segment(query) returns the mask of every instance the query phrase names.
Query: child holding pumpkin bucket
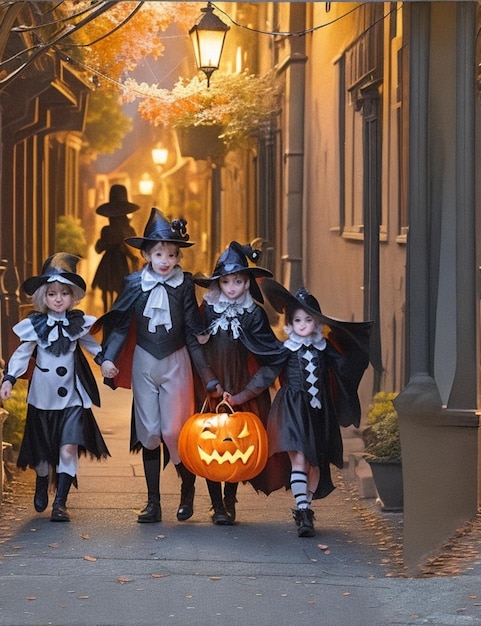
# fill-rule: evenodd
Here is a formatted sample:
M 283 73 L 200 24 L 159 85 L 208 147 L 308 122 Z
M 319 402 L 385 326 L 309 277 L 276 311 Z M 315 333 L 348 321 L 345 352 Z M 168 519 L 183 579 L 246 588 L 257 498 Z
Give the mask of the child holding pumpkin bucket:
M 201 307 L 207 338 L 203 345 L 207 362 L 214 371 L 219 382 L 211 395 L 221 397 L 237 410 L 251 412 L 257 415 L 265 425 L 270 405 L 269 387 L 276 381 L 282 359 L 282 345 L 275 337 L 264 309 L 254 301 L 263 302 L 263 298 L 255 279 L 259 277 L 273 276 L 267 269 L 248 265 L 248 260 L 257 261 L 261 252 L 233 240 L 220 256 L 210 277 L 196 275 L 193 280 L 200 286 L 207 288 Z M 225 482 L 223 493 L 221 483 L 207 480 L 213 511 L 212 523 L 219 525 L 232 524 L 235 520 L 238 482 Z M 266 468 L 258 477 L 250 481 L 254 488 L 269 493 L 285 484 L 282 473 Z M 272 479 L 279 481 L 272 485 Z M 287 457 L 283 466 L 287 467 Z
M 172 460 L 182 481 L 180 504 L 177 511 L 177 520 L 184 521 L 193 516 L 193 506 L 195 477 L 180 460 L 177 444 L 181 428 L 194 409 L 193 381 L 191 357 L 196 364 L 203 380 L 210 381 L 214 376 L 205 366 L 200 345 L 196 337 L 202 330 L 192 277 L 180 267 L 180 249 L 191 246 L 185 220 L 167 221 L 159 209 L 153 207 L 142 237 L 127 237 L 126 243 L 140 250 L 147 263 L 144 268 L 126 277 L 124 288 L 109 312 L 100 318 L 98 325 L 104 328 L 102 351 L 95 359 L 100 365 L 106 384 L 133 388 L 133 405 L 131 451 L 142 451 L 147 491 L 147 505 L 138 516 L 138 523 L 161 522 L 160 489 L 160 444 L 164 443 L 164 461 Z
M 340 426 L 360 425 L 360 407 L 357 392 L 359 383 L 369 360 L 368 351 L 371 322 L 344 322 L 331 319 L 322 314 L 318 300 L 303 287 L 293 295 L 277 282 L 268 278 L 261 281 L 262 290 L 276 311 L 285 314 L 287 339 L 284 343 L 288 359 L 280 377 L 281 387 L 273 401 L 268 420 L 269 451 L 272 455 L 286 450 L 291 462 L 290 485 L 296 504 L 293 514 L 299 538 L 315 536 L 311 500 L 326 497 L 334 488 L 331 477 L 330 463 L 342 469 L 343 461 L 343 448 Z
M 36 485 L 34 497 L 34 507 L 37 512 L 43 512 L 48 504 L 49 473 L 57 487 L 51 515 L 52 522 L 69 522 L 70 518 L 65 504 L 72 484 L 76 484 L 79 455 L 88 453 L 99 460 L 110 455 L 91 410 L 92 404 L 100 405 L 98 389 L 89 366 L 81 350 L 81 346 L 95 356 L 101 347 L 89 333 L 95 319 L 72 307 L 85 295 L 86 283 L 76 272 L 78 257 L 67 253 L 57 253 L 47 259 L 43 266 L 41 275 L 28 278 L 22 285 L 23 291 L 31 297 L 35 311 L 12 328 L 22 342 L 11 357 L 0 389 L 0 398 L 6 400 L 11 396 L 12 388 L 18 378 L 25 375 L 30 377 L 25 430 L 16 465 L 25 470 L 28 466 L 36 471 Z M 30 376 L 29 362 L 31 357 L 36 364 Z

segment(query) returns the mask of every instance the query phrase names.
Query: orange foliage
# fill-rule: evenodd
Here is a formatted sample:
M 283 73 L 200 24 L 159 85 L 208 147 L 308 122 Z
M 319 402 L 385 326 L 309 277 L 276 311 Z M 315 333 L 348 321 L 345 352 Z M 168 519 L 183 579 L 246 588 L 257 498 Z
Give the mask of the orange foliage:
M 140 59 L 150 55 L 156 59 L 162 56 L 165 47 L 160 35 L 174 22 L 185 34 L 199 17 L 200 10 L 198 2 L 145 2 L 129 21 L 128 19 L 134 10 L 139 7 L 139 2 L 124 2 L 111 3 L 113 7 L 72 35 L 71 41 L 77 44 L 81 44 L 85 63 L 95 68 L 117 81 L 126 73 L 134 70 Z M 70 15 L 79 11 L 83 3 L 76 2 L 75 8 L 68 11 Z

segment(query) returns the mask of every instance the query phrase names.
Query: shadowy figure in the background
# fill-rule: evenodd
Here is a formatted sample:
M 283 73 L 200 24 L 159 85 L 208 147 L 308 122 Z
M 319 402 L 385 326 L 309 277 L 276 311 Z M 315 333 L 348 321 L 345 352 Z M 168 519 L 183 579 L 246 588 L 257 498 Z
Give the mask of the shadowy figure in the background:
M 104 252 L 92 282 L 92 288 L 101 288 L 104 312 L 109 311 L 114 299 L 114 294 L 118 295 L 122 289 L 125 276 L 138 269 L 139 259 L 129 248 L 125 243 L 125 239 L 136 235 L 135 231 L 131 225 L 128 215 L 138 210 L 139 206 L 127 200 L 127 188 L 122 185 L 112 185 L 109 196 L 109 202 L 101 205 L 95 210 L 97 214 L 108 217 L 109 225 L 102 228 L 100 237 L 95 244 L 95 251 L 100 254 Z

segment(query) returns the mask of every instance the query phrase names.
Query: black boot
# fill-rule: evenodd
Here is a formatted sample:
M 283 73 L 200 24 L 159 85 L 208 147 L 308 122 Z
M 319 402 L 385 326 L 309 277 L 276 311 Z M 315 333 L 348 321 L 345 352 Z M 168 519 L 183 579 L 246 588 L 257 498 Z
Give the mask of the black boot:
M 180 521 L 185 521 L 192 517 L 193 513 L 193 504 L 195 492 L 195 482 L 196 476 L 187 469 L 182 462 L 175 466 L 178 474 L 182 481 L 181 486 L 181 495 L 179 507 L 177 513 L 177 519 Z
M 70 517 L 66 508 L 66 500 L 73 480 L 72 476 L 66 473 L 59 473 L 57 476 L 57 489 L 55 498 L 53 503 L 53 507 L 51 517 L 51 522 L 70 522 Z
M 209 480 L 206 480 L 210 497 L 211 498 L 213 514 L 212 517 L 212 522 L 216 525 L 229 525 L 232 523 L 226 512 L 222 499 L 222 488 L 221 483 Z
M 313 524 L 314 516 L 314 512 L 310 509 L 293 509 L 292 511 L 295 522 L 297 526 L 298 537 L 311 537 L 315 536 L 315 532 Z
M 161 521 L 160 490 L 159 486 L 160 478 L 160 446 L 155 449 L 150 451 L 144 447 L 142 451 L 144 471 L 147 486 L 148 496 L 148 501 L 146 507 L 139 513 L 137 523 L 155 523 Z
M 42 476 L 36 475 L 36 487 L 34 497 L 34 507 L 37 512 L 43 512 L 47 508 L 48 502 L 48 483 L 49 479 L 48 476 Z
M 238 483 L 225 483 L 224 488 L 224 499 L 223 503 L 224 505 L 225 511 L 232 525 L 235 521 L 236 517 L 236 510 L 235 505 L 237 502 L 236 496 L 238 485 Z

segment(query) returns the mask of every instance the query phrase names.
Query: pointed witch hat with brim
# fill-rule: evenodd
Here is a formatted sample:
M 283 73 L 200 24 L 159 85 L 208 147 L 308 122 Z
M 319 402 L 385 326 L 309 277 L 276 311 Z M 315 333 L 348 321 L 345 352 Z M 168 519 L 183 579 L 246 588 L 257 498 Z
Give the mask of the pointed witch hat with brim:
M 329 317 L 323 314 L 318 301 L 306 288 L 302 287 L 292 294 L 282 285 L 273 279 L 263 278 L 260 282 L 260 287 L 263 293 L 276 312 L 285 314 L 287 310 L 302 308 L 318 319 L 323 324 L 327 325 L 330 330 L 329 338 L 333 341 L 343 350 L 353 349 L 353 342 L 364 354 L 369 355 L 369 339 L 373 321 L 349 322 Z
M 169 222 L 163 214 L 158 208 L 153 207 L 148 221 L 145 227 L 143 236 L 131 237 L 124 239 L 127 244 L 138 249 L 142 249 L 147 242 L 158 242 L 173 243 L 181 247 L 189 247 L 195 244 L 190 241 L 186 229 L 187 221 L 183 219 L 176 219 Z
M 222 253 L 217 261 L 213 272 L 210 277 L 199 274 L 194 275 L 194 282 L 200 286 L 206 288 L 210 288 L 213 282 L 224 276 L 241 272 L 247 274 L 251 278 L 249 287 L 252 297 L 260 303 L 264 302 L 262 294 L 256 281 L 256 278 L 265 277 L 272 277 L 272 273 L 268 270 L 264 268 L 256 266 L 250 266 L 248 260 L 255 262 L 260 258 L 261 250 L 253 249 L 250 244 L 243 245 L 233 240 L 229 245 Z
M 75 285 L 86 292 L 86 284 L 83 278 L 76 273 L 77 262 L 81 259 L 77 256 L 69 253 L 60 252 L 51 256 L 45 261 L 40 275 L 31 277 L 27 279 L 22 283 L 21 288 L 30 296 L 41 286 L 50 282 L 57 282 Z

